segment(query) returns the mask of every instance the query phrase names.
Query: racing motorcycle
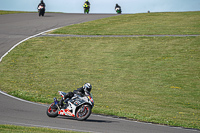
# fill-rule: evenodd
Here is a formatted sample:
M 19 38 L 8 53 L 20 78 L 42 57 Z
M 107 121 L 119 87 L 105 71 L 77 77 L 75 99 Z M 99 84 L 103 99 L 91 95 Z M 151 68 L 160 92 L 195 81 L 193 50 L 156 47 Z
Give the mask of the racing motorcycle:
M 70 116 L 75 118 L 80 121 L 85 120 L 91 115 L 92 109 L 94 105 L 94 102 L 92 94 L 91 93 L 87 96 L 85 96 L 81 97 L 80 95 L 76 94 L 69 100 L 68 100 L 66 104 L 64 104 L 61 108 L 58 104 L 59 100 L 58 102 L 57 98 L 54 98 L 54 102 L 49 105 L 46 112 L 49 117 L 57 117 L 58 115 L 65 116 Z M 61 91 L 58 91 L 58 92 L 62 98 L 64 97 L 66 93 Z
M 117 14 L 121 14 L 122 10 L 121 12 L 121 8 L 118 7 L 114 10 L 116 10 Z
M 44 6 L 41 6 L 41 4 L 38 8 L 39 16 L 42 16 L 40 15 L 44 16 L 45 11 Z

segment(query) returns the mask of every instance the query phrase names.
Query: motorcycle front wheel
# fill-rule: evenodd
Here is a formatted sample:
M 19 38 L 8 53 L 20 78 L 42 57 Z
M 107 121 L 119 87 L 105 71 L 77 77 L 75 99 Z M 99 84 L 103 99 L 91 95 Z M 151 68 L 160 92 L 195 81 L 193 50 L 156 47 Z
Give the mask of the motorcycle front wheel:
M 89 105 L 84 105 L 80 106 L 76 112 L 75 116 L 77 120 L 81 121 L 84 120 L 85 120 L 90 116 L 91 112 L 91 106 Z
M 58 115 L 58 109 L 54 103 L 53 101 L 53 103 L 49 105 L 46 112 L 49 117 L 57 117 Z
M 44 16 L 44 9 L 39 9 L 39 16 Z
M 89 14 L 89 9 L 84 9 L 84 14 Z

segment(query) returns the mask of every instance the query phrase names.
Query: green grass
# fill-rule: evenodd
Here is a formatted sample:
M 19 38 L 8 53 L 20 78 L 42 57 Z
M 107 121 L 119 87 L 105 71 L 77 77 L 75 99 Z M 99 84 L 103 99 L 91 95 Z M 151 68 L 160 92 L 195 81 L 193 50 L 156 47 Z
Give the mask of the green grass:
M 3 133 L 23 133 L 21 132 L 26 133 L 56 133 L 54 132 L 59 133 L 79 133 L 81 132 L 67 131 L 54 129 L 46 128 L 30 127 L 19 126 L 9 125 L 0 125 L 0 132 Z
M 152 13 L 146 14 L 148 13 L 140 14 L 129 14 L 111 17 L 84 23 L 73 25 L 68 26 L 54 31 L 51 33 L 56 34 L 68 34 L 89 35 L 170 35 L 170 34 L 174 35 L 193 34 L 200 34 L 200 13 L 199 11 L 197 12 L 187 12 L 167 13 L 169 12 L 161 13 Z
M 61 90 L 66 92 L 71 91 L 81 86 L 86 82 L 90 82 L 93 86 L 92 92 L 94 96 L 95 104 L 93 111 L 95 113 L 120 116 L 143 121 L 182 127 L 200 129 L 200 66 L 200 48 L 199 44 L 200 40 L 200 36 L 195 37 L 134 37 L 114 38 L 110 37 L 90 38 L 64 37 L 43 37 L 31 39 L 21 44 L 4 57 L 0 65 L 0 89 L 10 94 L 31 101 L 46 103 L 51 103 L 54 96 L 59 97 L 57 91 Z M 122 15 L 70 26 L 56 30 L 52 33 L 66 34 L 107 35 L 119 35 L 168 34 L 199 34 L 200 30 L 199 16 L 200 12 L 184 12 L 180 13 L 159 13 Z
M 67 92 L 75 89 L 81 86 L 86 82 L 90 82 L 93 86 L 92 92 L 94 96 L 95 104 L 93 111 L 95 113 L 121 116 L 144 121 L 183 127 L 200 129 L 200 70 L 200 48 L 199 44 L 200 40 L 199 36 L 195 37 L 157 37 L 113 38 L 109 37 L 93 38 L 59 37 L 44 37 L 34 38 L 27 41 L 18 46 L 5 57 L 3 59 L 0 66 L 0 79 L 1 89 L 9 94 L 25 99 L 36 102 L 51 103 L 54 97 L 60 97 L 56 91 L 60 90 Z
M 31 12 L 21 11 L 10 11 L 0 10 L 0 15 L 9 14 L 22 13 L 29 13 Z
M 32 12 L 28 11 L 10 11 L 0 10 L 0 15 L 10 14 L 23 13 L 37 13 L 37 11 L 33 12 L 32 10 Z M 61 12 L 45 12 L 48 13 L 63 13 Z

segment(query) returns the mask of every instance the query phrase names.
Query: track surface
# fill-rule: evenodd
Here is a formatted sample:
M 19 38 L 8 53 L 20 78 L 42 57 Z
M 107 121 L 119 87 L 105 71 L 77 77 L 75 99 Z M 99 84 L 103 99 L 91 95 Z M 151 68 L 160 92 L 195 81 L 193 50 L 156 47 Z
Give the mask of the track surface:
M 47 117 L 46 112 L 46 105 L 39 104 L 33 103 L 26 101 L 21 100 L 0 92 L 0 124 L 9 124 L 27 126 L 45 127 L 61 129 L 66 130 L 72 130 L 86 132 L 116 133 L 189 133 L 198 132 L 200 131 L 172 127 L 143 123 L 108 117 L 97 115 L 92 115 L 85 121 L 78 121 L 70 117 L 63 117 L 51 118 Z M 112 14 L 92 14 L 88 15 L 78 14 L 63 14 L 47 13 L 44 17 L 40 17 L 35 13 L 30 13 L 26 14 L 18 14 L 0 15 L 0 58 L 16 44 L 26 38 L 42 32 L 51 29 L 73 24 L 89 21 L 106 17 L 113 16 Z

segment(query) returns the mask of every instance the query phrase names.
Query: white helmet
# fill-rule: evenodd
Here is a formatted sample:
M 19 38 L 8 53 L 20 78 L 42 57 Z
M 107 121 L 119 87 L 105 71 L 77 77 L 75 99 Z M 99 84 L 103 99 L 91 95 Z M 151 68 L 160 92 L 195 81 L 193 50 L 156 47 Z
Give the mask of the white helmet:
M 89 83 L 86 83 L 83 85 L 84 91 L 89 92 L 91 91 L 92 87 L 93 86 Z

